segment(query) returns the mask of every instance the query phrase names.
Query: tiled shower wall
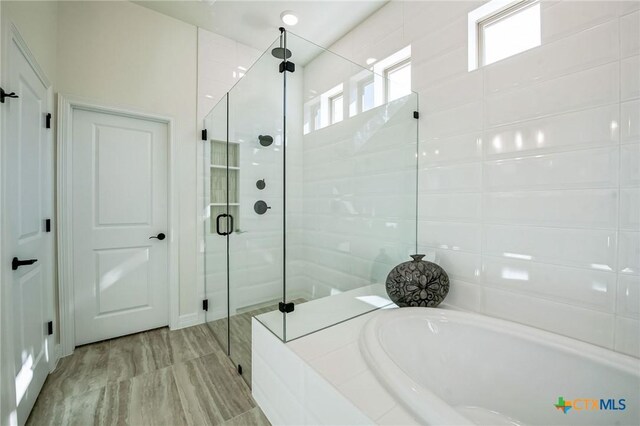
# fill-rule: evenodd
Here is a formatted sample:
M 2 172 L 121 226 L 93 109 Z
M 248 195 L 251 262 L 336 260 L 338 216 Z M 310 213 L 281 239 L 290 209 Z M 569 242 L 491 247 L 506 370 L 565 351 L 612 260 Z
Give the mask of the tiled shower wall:
M 453 282 L 447 301 L 453 305 L 545 329 L 640 357 L 640 57 L 640 2 L 542 1 L 542 46 L 468 73 L 467 68 L 467 14 L 483 2 L 391 2 L 333 45 L 330 49 L 364 65 L 368 58 L 381 59 L 407 45 L 412 45 L 412 88 L 420 94 L 419 234 L 418 241 L 421 251 L 445 268 Z

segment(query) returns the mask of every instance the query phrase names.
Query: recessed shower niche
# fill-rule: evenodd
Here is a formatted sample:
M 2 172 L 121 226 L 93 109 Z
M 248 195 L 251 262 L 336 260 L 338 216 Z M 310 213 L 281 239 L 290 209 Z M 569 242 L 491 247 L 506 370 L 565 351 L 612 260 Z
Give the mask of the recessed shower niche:
M 209 195 L 210 219 L 210 227 L 209 232 L 216 233 L 219 229 L 217 219 L 219 215 L 227 213 L 227 206 L 230 214 L 239 219 L 238 211 L 239 204 L 240 154 L 239 143 L 230 142 L 227 149 L 227 142 L 215 140 L 210 140 L 210 191 Z M 239 229 L 239 221 L 234 221 L 234 228 L 229 232 L 233 232 Z M 223 232 L 229 231 L 226 227 Z

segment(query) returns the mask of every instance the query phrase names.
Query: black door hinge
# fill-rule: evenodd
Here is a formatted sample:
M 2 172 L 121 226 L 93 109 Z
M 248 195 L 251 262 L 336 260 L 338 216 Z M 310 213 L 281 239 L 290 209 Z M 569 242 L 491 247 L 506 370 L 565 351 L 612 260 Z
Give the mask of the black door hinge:
M 287 303 L 283 302 L 280 302 L 279 305 L 279 311 L 285 313 L 289 313 L 294 311 L 294 303 L 292 302 Z
M 207 139 L 207 129 L 203 129 L 201 133 L 201 138 L 203 141 L 207 141 L 208 137 Z
M 279 64 L 279 72 L 282 73 L 285 71 L 288 71 L 292 73 L 295 72 L 295 64 L 292 62 L 288 61 L 284 61 Z
M 47 113 L 45 116 L 45 126 L 47 129 L 51 128 L 51 121 L 52 115 L 51 113 Z
M 53 321 L 49 321 L 47 324 L 47 335 L 53 335 Z
M 2 88 L 0 88 L 0 103 L 5 103 L 5 98 L 18 98 L 19 96 L 15 94 L 15 92 L 8 93 Z
M 45 219 L 45 232 L 49 233 L 50 231 L 51 233 L 51 219 Z
M 243 370 L 241 365 L 239 363 L 237 367 L 237 372 L 241 375 L 243 374 Z
M 204 299 L 202 303 L 202 308 L 204 311 L 208 311 L 208 299 Z
M 419 113 L 418 111 L 414 111 L 413 114 L 413 118 L 418 119 L 419 119 Z

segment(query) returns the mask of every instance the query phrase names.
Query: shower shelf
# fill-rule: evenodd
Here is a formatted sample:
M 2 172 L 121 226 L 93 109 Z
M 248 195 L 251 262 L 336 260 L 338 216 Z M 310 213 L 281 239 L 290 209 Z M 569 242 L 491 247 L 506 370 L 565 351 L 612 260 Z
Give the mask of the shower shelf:
M 209 229 L 212 234 L 216 234 L 216 218 L 221 214 L 228 214 L 234 217 L 236 231 L 240 221 L 239 213 L 240 205 L 239 200 L 240 152 L 240 146 L 238 143 L 213 140 L 210 140 L 210 152 L 208 160 L 210 185 L 208 204 L 210 220 L 210 225 Z
M 223 165 L 219 165 L 211 164 L 210 166 L 211 168 L 222 169 L 226 169 L 227 167 Z M 229 166 L 228 169 L 231 170 L 238 170 L 241 168 L 233 166 Z

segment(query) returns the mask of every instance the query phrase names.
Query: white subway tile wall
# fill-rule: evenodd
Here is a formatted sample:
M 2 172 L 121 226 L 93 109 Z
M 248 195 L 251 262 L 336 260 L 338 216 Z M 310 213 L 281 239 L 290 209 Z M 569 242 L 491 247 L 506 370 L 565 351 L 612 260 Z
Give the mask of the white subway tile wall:
M 467 14 L 483 2 L 391 2 L 336 43 L 337 51 L 365 66 L 368 58 L 380 59 L 410 44 L 412 49 L 412 88 L 419 93 L 422 113 L 419 124 L 419 248 L 446 269 L 453 282 L 448 302 L 459 307 L 517 321 L 640 357 L 640 1 L 543 1 L 541 11 L 542 45 L 472 72 L 467 71 Z M 314 156 L 305 156 L 305 168 L 314 171 Z M 334 175 L 335 186 L 347 185 L 345 176 Z M 305 67 L 312 78 L 314 62 Z M 324 80 L 332 80 L 324 69 Z
M 390 269 L 398 263 L 408 258 L 408 254 L 415 249 L 416 139 L 417 125 L 412 113 L 416 108 L 416 97 L 411 95 L 356 115 L 336 124 L 306 134 L 302 140 L 303 154 L 303 192 L 302 215 L 303 219 L 302 276 L 294 281 L 288 280 L 287 293 L 297 294 L 309 300 L 329 296 L 375 283 L 383 283 Z M 374 305 L 363 303 L 361 311 L 350 312 L 343 319 L 374 309 Z M 316 71 L 305 66 L 305 82 Z M 310 92 L 310 86 L 305 84 L 305 93 Z M 326 57 L 321 63 L 326 65 Z

